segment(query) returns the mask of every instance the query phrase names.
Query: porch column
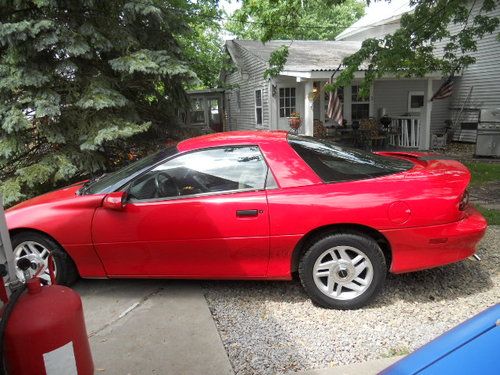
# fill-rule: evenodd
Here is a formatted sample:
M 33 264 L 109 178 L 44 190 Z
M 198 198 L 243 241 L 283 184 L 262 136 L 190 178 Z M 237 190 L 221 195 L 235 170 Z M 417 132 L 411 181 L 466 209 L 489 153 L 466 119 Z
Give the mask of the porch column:
M 269 110 L 269 119 L 268 128 L 271 130 L 278 130 L 278 109 L 277 96 L 278 98 L 277 82 L 271 79 L 270 78 L 268 85 Z
M 421 113 L 420 120 L 421 123 L 420 130 L 419 149 L 426 150 L 430 150 L 431 124 L 432 103 L 430 100 L 433 95 L 433 81 L 431 77 L 427 81 L 426 89 L 424 97 L 424 106 Z
M 313 136 L 314 124 L 313 100 L 310 100 L 309 96 L 313 90 L 313 80 L 308 80 L 304 82 L 304 127 L 305 135 L 309 136 Z

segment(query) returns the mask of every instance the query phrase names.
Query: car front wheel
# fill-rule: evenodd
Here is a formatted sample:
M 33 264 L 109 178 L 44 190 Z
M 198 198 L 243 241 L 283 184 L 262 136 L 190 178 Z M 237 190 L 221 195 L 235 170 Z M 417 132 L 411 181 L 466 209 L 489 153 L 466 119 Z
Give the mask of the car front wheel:
M 303 286 L 313 302 L 322 307 L 340 309 L 356 309 L 366 305 L 376 296 L 381 289 L 386 276 L 387 268 L 384 256 L 378 244 L 372 238 L 359 233 L 343 232 L 324 236 L 312 244 L 306 251 L 299 264 L 299 274 Z
M 21 258 L 27 258 L 33 263 L 40 264 L 42 268 L 38 276 L 46 283 L 50 283 L 50 277 L 48 267 L 48 263 L 49 255 L 52 255 L 54 260 L 54 271 L 57 283 L 64 285 L 72 285 L 78 278 L 78 271 L 73 261 L 60 245 L 49 237 L 37 232 L 28 231 L 17 233 L 12 236 L 12 246 L 16 263 Z M 17 277 L 24 282 L 24 276 L 21 270 L 17 268 Z

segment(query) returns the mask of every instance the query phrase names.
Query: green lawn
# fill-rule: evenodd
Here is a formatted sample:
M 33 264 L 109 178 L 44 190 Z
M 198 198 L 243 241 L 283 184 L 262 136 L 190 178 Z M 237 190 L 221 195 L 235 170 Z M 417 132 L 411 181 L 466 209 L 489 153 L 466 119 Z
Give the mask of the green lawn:
M 475 186 L 482 185 L 482 184 L 493 181 L 500 181 L 500 163 L 476 162 L 469 162 L 464 164 L 470 169 L 472 176 L 471 186 Z
M 490 209 L 477 205 L 477 209 L 481 212 L 486 219 L 489 225 L 500 225 L 500 210 Z
M 468 162 L 470 163 L 465 163 L 471 172 L 472 176 L 471 185 L 472 189 L 475 186 L 480 186 L 486 183 L 494 181 L 500 181 L 500 163 L 474 162 Z M 490 209 L 477 205 L 479 210 L 487 220 L 489 225 L 500 225 L 500 210 Z

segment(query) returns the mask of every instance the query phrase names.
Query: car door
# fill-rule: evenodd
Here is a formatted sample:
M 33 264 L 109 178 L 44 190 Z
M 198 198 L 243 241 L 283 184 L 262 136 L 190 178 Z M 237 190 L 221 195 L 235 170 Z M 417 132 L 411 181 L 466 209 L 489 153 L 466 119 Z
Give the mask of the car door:
M 156 167 L 133 181 L 128 188 L 129 200 L 122 211 L 98 208 L 93 221 L 93 238 L 96 249 L 103 262 L 109 276 L 194 277 L 232 277 L 241 278 L 265 276 L 269 259 L 269 222 L 265 184 L 268 168 L 258 146 L 227 146 L 196 151 L 180 155 Z

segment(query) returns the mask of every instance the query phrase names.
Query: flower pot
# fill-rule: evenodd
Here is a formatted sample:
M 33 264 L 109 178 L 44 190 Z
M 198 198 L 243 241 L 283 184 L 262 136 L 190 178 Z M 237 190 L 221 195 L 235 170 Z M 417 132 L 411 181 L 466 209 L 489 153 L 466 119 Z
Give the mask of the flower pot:
M 298 130 L 301 125 L 301 119 L 299 118 L 289 118 L 289 126 L 294 130 Z

